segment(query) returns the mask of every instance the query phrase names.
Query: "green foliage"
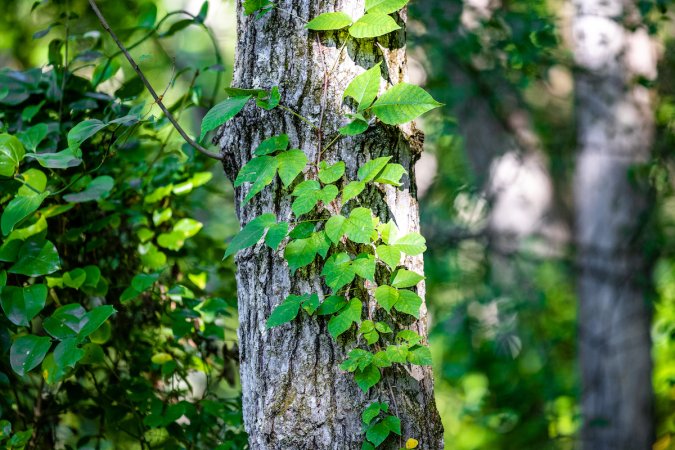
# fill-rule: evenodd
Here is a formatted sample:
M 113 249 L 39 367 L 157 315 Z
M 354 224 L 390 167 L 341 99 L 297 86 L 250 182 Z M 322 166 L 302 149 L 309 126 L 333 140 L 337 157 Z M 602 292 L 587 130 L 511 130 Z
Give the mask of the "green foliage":
M 354 79 L 348 86 L 343 95 L 345 97 L 352 97 L 356 102 L 358 106 L 357 110 L 360 112 L 368 108 L 376 98 L 379 91 L 381 76 L 381 63 L 378 63 L 377 65 L 369 69 L 362 74 L 354 78 Z
M 434 100 L 429 94 L 420 87 L 406 83 L 399 83 L 383 93 L 372 106 L 373 113 L 383 122 L 387 124 L 394 125 L 402 124 L 413 120 L 423 114 L 442 105 Z
M 356 21 L 349 29 L 350 35 L 355 38 L 362 39 L 376 38 L 388 34 L 401 28 L 391 16 L 384 14 L 367 13 Z
M 306 28 L 317 31 L 339 30 L 351 25 L 353 21 L 349 15 L 343 12 L 334 12 L 332 13 L 325 13 L 321 14 L 307 23 Z
M 212 178 L 212 165 L 183 145 L 161 113 L 133 86 L 140 80 L 119 69 L 121 60 L 98 31 L 91 33 L 86 18 L 77 17 L 66 2 L 41 2 L 35 6 L 41 20 L 54 12 L 58 17 L 44 32 L 61 35 L 50 43 L 50 65 L 24 71 L 0 70 L 0 270 L 0 386 L 12 386 L 17 395 L 0 397 L 0 448 L 35 448 L 245 448 L 246 443 L 236 385 L 236 349 L 226 344 L 234 333 L 233 269 L 220 261 L 226 230 L 205 226 L 194 217 L 207 209 L 219 210 L 205 186 Z M 137 16 L 120 6 L 132 20 L 123 39 L 164 39 L 191 25 L 203 26 L 209 3 L 203 2 L 198 14 L 183 21 L 186 13 L 177 12 L 158 18 L 156 6 L 145 3 Z M 200 64 L 176 73 L 170 84 L 186 89 L 174 103 L 170 91 L 163 99 L 176 118 L 193 107 L 209 109 L 214 103 L 192 79 L 216 71 Z M 211 112 L 203 128 L 208 132 L 238 112 L 234 99 Z M 274 223 L 265 228 L 265 241 L 276 247 L 287 235 L 288 223 Z M 259 99 L 268 106 L 275 102 L 274 92 L 266 93 Z M 68 52 L 62 46 L 67 30 Z M 55 439 L 57 429 L 69 429 Z M 163 440 L 151 443 L 160 434 Z

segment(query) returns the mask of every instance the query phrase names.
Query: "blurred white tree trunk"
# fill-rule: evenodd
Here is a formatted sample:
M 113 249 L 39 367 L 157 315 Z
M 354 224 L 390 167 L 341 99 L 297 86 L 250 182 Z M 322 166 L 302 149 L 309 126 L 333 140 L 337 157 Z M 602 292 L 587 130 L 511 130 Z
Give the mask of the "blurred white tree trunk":
M 393 368 L 384 370 L 383 381 L 366 395 L 362 394 L 351 375 L 338 369 L 347 352 L 342 338 L 338 344 L 328 333 L 325 319 L 304 318 L 268 331 L 264 324 L 272 309 L 290 293 L 315 292 L 322 288 L 321 268 L 315 264 L 292 277 L 282 254 L 261 245 L 239 252 L 236 259 L 239 307 L 240 366 L 245 424 L 252 450 L 360 450 L 363 439 L 361 412 L 371 401 L 385 401 L 402 422 L 403 441 L 397 438 L 378 448 L 400 448 L 408 436 L 417 439 L 424 450 L 442 450 L 443 431 L 433 396 L 433 375 L 430 367 Z M 233 86 L 240 88 L 280 88 L 281 102 L 324 128 L 324 139 L 329 139 L 344 122 L 343 91 L 354 77 L 381 60 L 386 81 L 393 85 L 406 79 L 405 29 L 374 41 L 350 39 L 344 50 L 340 51 L 348 36 L 346 32 L 317 34 L 306 30 L 304 21 L 325 12 L 344 11 L 356 18 L 363 14 L 365 0 L 281 0 L 276 2 L 279 8 L 259 20 L 243 15 L 242 1 L 238 1 L 238 37 Z M 402 188 L 386 187 L 383 192 L 371 191 L 365 203 L 383 220 L 393 217 L 401 230 L 419 230 L 419 212 L 416 197 L 414 165 L 421 151 L 421 138 L 412 127 L 401 128 L 377 125 L 362 136 L 341 139 L 321 157 L 328 162 L 345 161 L 348 178 L 355 179 L 358 167 L 369 159 L 390 155 L 410 173 Z M 288 133 L 292 147 L 302 149 L 311 161 L 316 161 L 318 149 L 317 132 L 298 118 L 279 108 L 268 112 L 250 106 L 221 130 L 220 144 L 225 157 L 225 171 L 232 180 L 262 140 L 275 134 Z M 241 203 L 247 191 L 236 189 L 237 214 L 243 225 L 262 213 L 274 212 L 280 220 L 291 220 L 290 200 L 280 185 L 275 182 L 245 206 Z M 421 319 L 409 325 L 423 336 L 427 334 L 426 309 L 423 305 Z M 406 263 L 420 272 L 424 269 L 422 257 L 407 258 Z M 403 10 L 399 23 L 404 27 L 407 14 Z M 324 73 L 333 66 L 330 75 L 324 85 Z
M 638 83 L 638 77 L 653 79 L 656 75 L 655 51 L 632 2 L 617 0 L 575 0 L 574 5 L 573 30 L 574 53 L 577 66 L 576 81 L 578 149 L 575 179 L 576 234 L 578 275 L 580 359 L 582 375 L 583 448 L 587 450 L 647 450 L 651 448 L 653 429 L 651 375 L 650 308 L 646 294 L 650 270 L 641 248 L 641 232 L 649 204 L 646 189 L 630 174 L 633 168 L 648 161 L 654 133 L 652 105 L 648 89 Z

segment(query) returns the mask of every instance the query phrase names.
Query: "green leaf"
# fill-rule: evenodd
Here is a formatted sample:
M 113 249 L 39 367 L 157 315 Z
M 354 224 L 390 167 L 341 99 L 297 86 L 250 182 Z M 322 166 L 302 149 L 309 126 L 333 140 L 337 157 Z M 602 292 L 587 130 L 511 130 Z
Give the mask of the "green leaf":
M 354 272 L 359 276 L 363 278 L 375 282 L 374 275 L 375 275 L 376 263 L 374 255 L 362 253 L 355 258 L 352 262 L 352 267 Z
M 359 135 L 365 132 L 369 128 L 369 124 L 367 121 L 359 119 L 354 119 L 353 121 L 339 129 L 339 133 L 344 136 L 354 136 Z
M 359 112 L 368 108 L 374 101 L 379 91 L 381 76 L 380 62 L 377 65 L 354 78 L 344 92 L 343 97 L 352 97 L 357 103 Z
M 302 297 L 304 298 L 302 306 L 305 311 L 310 315 L 313 315 L 320 305 L 320 300 L 317 294 L 314 293 L 310 295 L 306 294 Z
M 16 339 L 11 346 L 10 355 L 10 363 L 12 368 L 19 376 L 23 376 L 28 372 L 40 364 L 49 350 L 51 343 L 51 338 L 43 336 L 25 335 Z
M 279 88 L 275 85 L 271 90 L 269 94 L 266 92 L 258 94 L 258 98 L 256 100 L 256 105 L 261 108 L 268 111 L 274 109 L 279 105 L 281 96 L 280 98 Z
M 293 239 L 305 239 L 311 236 L 315 230 L 316 226 L 316 222 L 312 221 L 301 222 L 297 223 L 293 230 L 291 232 L 289 236 Z
M 349 255 L 343 252 L 334 255 L 327 259 L 325 263 L 321 274 L 325 277 L 327 286 L 336 291 L 348 284 L 354 279 L 355 273 L 351 265 L 351 260 Z
M 273 310 L 268 319 L 266 325 L 268 329 L 275 327 L 294 320 L 297 316 L 304 297 L 296 295 L 289 295 L 284 301 Z
M 398 290 L 390 286 L 383 285 L 378 287 L 375 291 L 375 298 L 380 305 L 388 312 L 389 312 L 394 305 L 399 301 L 400 296 Z
M 372 387 L 379 382 L 381 378 L 381 374 L 379 368 L 371 364 L 361 370 L 357 370 L 354 375 L 357 384 L 361 390 L 365 393 Z
M 363 305 L 360 299 L 354 298 L 336 315 L 329 320 L 328 327 L 329 333 L 336 339 L 342 334 L 351 328 L 352 324 L 360 322 Z
M 245 15 L 250 15 L 255 13 L 259 11 L 265 10 L 263 13 L 272 8 L 275 5 L 269 0 L 245 0 L 243 3 L 244 11 Z M 259 17 L 263 14 L 259 14 L 258 17 Z
M 62 341 L 56 346 L 53 353 L 55 362 L 58 367 L 65 371 L 68 368 L 74 368 L 77 363 L 81 360 L 85 353 L 82 349 L 78 347 L 78 340 L 74 338 L 70 338 Z
M 322 231 L 313 233 L 311 237 L 304 239 L 298 239 L 290 241 L 286 246 L 284 256 L 288 262 L 291 272 L 295 272 L 298 268 L 303 267 L 313 262 L 317 254 L 325 257 L 330 246 L 330 241 L 326 238 L 325 233 Z
M 29 326 L 31 321 L 43 308 L 46 302 L 47 294 L 47 287 L 43 284 L 37 284 L 32 286 L 24 287 L 4 286 L 0 288 L 0 302 L 7 318 L 13 323 L 18 326 Z
M 377 423 L 372 425 L 367 429 L 366 433 L 366 437 L 368 441 L 372 442 L 375 447 L 377 447 L 384 442 L 389 435 L 390 431 L 387 426 L 380 422 Z
M 408 290 L 400 290 L 399 293 L 399 300 L 395 303 L 394 308 L 398 311 L 407 314 L 409 314 L 419 319 L 419 310 L 423 302 L 420 296 L 413 292 Z
M 107 126 L 107 124 L 97 119 L 89 119 L 81 122 L 74 126 L 68 133 L 67 139 L 68 143 L 68 148 L 73 151 L 79 148 L 83 142 L 90 138 Z
M 397 125 L 409 122 L 429 111 L 443 105 L 436 101 L 423 89 L 415 85 L 404 83 L 399 83 L 383 93 L 372 106 L 373 113 L 383 122 L 390 125 Z
M 328 238 L 335 244 L 339 243 L 340 240 L 343 235 L 343 226 L 346 220 L 347 219 L 343 216 L 339 214 L 330 217 L 325 225 L 325 232 Z
M 216 105 L 212 109 L 207 112 L 202 121 L 199 141 L 202 141 L 208 132 L 222 125 L 231 119 L 239 113 L 250 99 L 252 96 L 245 96 L 241 97 L 231 97 Z
M 27 150 L 34 152 L 36 151 L 39 144 L 45 139 L 48 134 L 48 125 L 45 123 L 39 123 L 18 134 L 19 139 Z
M 9 234 L 14 228 L 18 224 L 26 218 L 34 213 L 40 206 L 44 200 L 49 195 L 49 191 L 43 193 L 30 196 L 16 196 L 6 205 L 4 210 L 0 219 L 0 225 L 3 235 Z
M 7 134 L 0 134 L 0 176 L 10 177 L 13 176 L 25 154 L 25 150 L 21 142 L 14 136 Z
M 359 19 L 350 27 L 349 31 L 350 35 L 356 38 L 374 38 L 385 35 L 401 28 L 391 16 L 384 14 L 373 14 L 367 13 Z
M 292 195 L 296 197 L 291 207 L 293 212 L 296 216 L 300 216 L 309 212 L 315 207 L 318 202 L 329 203 L 337 197 L 338 193 L 338 189 L 333 185 L 328 185 L 322 189 L 318 181 L 314 180 L 306 180 L 299 184 L 294 190 Z
M 287 235 L 289 226 L 288 222 L 280 222 L 270 227 L 265 237 L 265 242 L 268 246 L 274 250 L 276 250 L 280 244 Z
M 365 8 L 366 12 L 371 13 L 386 14 L 390 14 L 400 10 L 407 5 L 410 0 L 366 0 Z
M 254 97 L 263 96 L 267 95 L 267 91 L 263 89 L 250 89 L 229 87 L 224 89 L 225 93 L 228 97 L 242 97 L 249 96 Z
M 409 255 L 414 256 L 418 255 L 422 253 L 427 250 L 425 238 L 416 232 L 411 232 L 399 238 L 394 241 L 394 246 L 401 251 Z
M 371 423 L 373 419 L 374 419 L 379 415 L 381 411 L 388 412 L 388 405 L 385 403 L 373 402 L 363 411 L 361 416 L 364 423 L 367 425 Z
M 109 195 L 114 185 L 114 179 L 109 176 L 99 176 L 91 181 L 82 192 L 68 194 L 63 196 L 64 200 L 74 203 L 79 203 L 104 199 Z
M 398 363 L 403 364 L 407 362 L 408 349 L 404 347 L 400 346 L 393 345 L 389 345 L 386 349 L 386 354 L 388 359 L 393 363 Z
M 362 443 L 361 448 L 361 450 L 375 450 L 375 447 L 370 443 L 364 440 Z
M 331 295 L 326 299 L 322 302 L 317 311 L 319 315 L 328 315 L 333 314 L 343 308 L 347 303 L 346 299 L 342 296 Z
M 58 253 L 53 243 L 45 240 L 32 239 L 24 242 L 19 251 L 17 261 L 7 272 L 29 276 L 37 276 L 50 274 L 60 269 L 60 262 Z
M 265 229 L 276 225 L 276 216 L 272 213 L 268 213 L 259 216 L 247 223 L 241 231 L 233 238 L 226 251 L 223 260 L 241 250 L 254 245 L 258 243 L 265 233 Z
M 391 285 L 398 288 L 403 288 L 412 287 L 416 285 L 421 281 L 425 279 L 425 277 L 421 275 L 411 271 L 404 269 L 399 269 L 392 275 Z
M 233 186 L 237 187 L 247 182 L 253 183 L 244 199 L 243 203 L 246 203 L 273 181 L 276 174 L 278 163 L 276 157 L 266 156 L 262 156 L 251 159 L 240 171 Z
M 41 193 L 45 191 L 47 183 L 47 177 L 40 169 L 31 168 L 21 173 L 20 175 L 24 182 L 30 185 L 30 188 L 25 184 L 20 187 L 17 193 L 18 196 L 25 196 L 27 197 L 39 195 L 41 194 L 35 192 L 35 189 Z
M 276 158 L 278 165 L 278 173 L 285 187 L 288 187 L 303 170 L 308 162 L 307 157 L 303 151 L 296 149 L 284 152 L 277 155 Z
M 382 423 L 392 432 L 398 435 L 401 435 L 401 423 L 399 418 L 395 416 L 389 415 L 382 420 Z
M 109 59 L 96 66 L 93 73 L 91 82 L 93 86 L 97 86 L 101 83 L 113 77 L 120 69 L 120 65 L 118 61 L 114 59 Z
M 352 181 L 344 187 L 342 197 L 343 203 L 346 203 L 360 194 L 365 188 L 365 183 L 361 181 Z
M 399 340 L 403 340 L 407 342 L 411 346 L 416 344 L 422 340 L 420 335 L 414 331 L 410 330 L 402 330 L 397 334 L 396 339 Z
M 321 14 L 305 25 L 306 28 L 312 30 L 319 31 L 338 30 L 346 27 L 352 24 L 353 20 L 349 15 L 343 12 L 330 12 Z
M 62 151 L 53 153 L 33 153 L 26 155 L 29 157 L 37 160 L 40 165 L 45 168 L 64 169 L 75 167 L 82 163 L 81 156 L 78 150 L 67 149 Z M 0 162 L 0 170 L 1 168 L 1 160 Z
M 350 351 L 346 360 L 341 363 L 339 367 L 342 370 L 350 372 L 353 372 L 357 370 L 362 370 L 368 366 L 372 362 L 373 356 L 371 352 L 356 348 Z
M 158 236 L 157 241 L 160 246 L 174 251 L 178 251 L 184 246 L 185 240 L 197 234 L 202 229 L 203 225 L 201 222 L 189 218 L 185 218 L 180 220 L 174 225 L 173 230 L 169 233 L 163 233 Z
M 403 166 L 399 164 L 387 164 L 382 172 L 376 177 L 374 181 L 378 183 L 387 184 L 395 186 L 401 186 L 400 180 L 403 175 L 407 173 Z
M 379 245 L 376 247 L 377 257 L 381 260 L 386 264 L 393 270 L 397 267 L 400 261 L 401 256 L 401 252 L 398 247 L 386 245 Z
M 380 157 L 369 161 L 362 165 L 359 169 L 357 173 L 359 180 L 366 182 L 373 180 L 380 174 L 387 164 L 391 157 Z
M 340 179 L 344 175 L 345 171 L 345 163 L 342 161 L 337 162 L 329 167 L 325 161 L 321 161 L 319 165 L 319 171 L 318 176 L 321 182 L 325 184 L 333 183 Z
M 110 305 L 102 305 L 104 306 L 99 306 L 86 313 L 84 320 L 84 324 L 78 334 L 79 339 L 85 338 L 98 329 L 109 317 L 117 311 Z
M 407 359 L 411 364 L 423 366 L 428 366 L 432 365 L 432 356 L 429 347 L 423 346 L 419 346 L 410 350 L 408 353 Z
M 372 213 L 370 209 L 361 207 L 358 207 L 353 210 L 343 226 L 343 231 L 352 242 L 366 244 L 370 243 L 372 235 L 375 229 L 373 223 Z
M 53 337 L 61 340 L 77 336 L 86 322 L 86 311 L 80 304 L 69 304 L 56 309 L 52 315 L 43 321 L 43 327 Z
M 253 153 L 257 156 L 261 156 L 271 154 L 278 151 L 283 151 L 287 149 L 289 145 L 289 138 L 287 134 L 282 134 L 277 136 L 273 136 L 262 141 Z

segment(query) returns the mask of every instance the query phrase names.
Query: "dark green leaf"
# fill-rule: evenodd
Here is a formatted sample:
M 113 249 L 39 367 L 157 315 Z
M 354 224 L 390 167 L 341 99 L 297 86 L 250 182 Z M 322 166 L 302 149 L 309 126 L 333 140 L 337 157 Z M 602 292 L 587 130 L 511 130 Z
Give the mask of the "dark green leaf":
M 293 295 L 289 295 L 284 301 L 273 310 L 267 321 L 266 325 L 268 329 L 278 326 L 291 321 L 297 317 L 301 305 L 304 298 L 303 296 Z
M 336 339 L 342 334 L 351 328 L 352 324 L 360 322 L 363 305 L 360 299 L 354 298 L 335 316 L 330 319 L 328 326 L 329 333 Z
M 109 176 L 99 176 L 91 181 L 83 191 L 76 193 L 67 194 L 63 196 L 64 200 L 74 203 L 82 203 L 84 202 L 101 200 L 107 198 L 114 186 L 114 179 Z
M 49 195 L 49 191 L 44 193 L 28 196 L 16 196 L 6 205 L 4 210 L 0 219 L 0 225 L 3 235 L 9 234 L 14 228 L 18 224 L 26 218 L 34 213 L 40 206 L 44 200 Z
M 25 335 L 17 338 L 12 344 L 10 352 L 10 361 L 12 369 L 20 376 L 24 376 L 28 372 L 39 365 L 42 361 L 47 353 L 51 345 L 51 338 L 43 336 Z
M 202 141 L 208 132 L 222 125 L 231 119 L 241 111 L 252 96 L 245 96 L 243 97 L 231 97 L 218 104 L 206 113 L 202 121 L 200 139 L 198 140 Z
M 81 145 L 85 141 L 107 126 L 107 124 L 97 119 L 90 119 L 79 123 L 70 130 L 67 137 L 69 149 L 74 150 L 78 149 Z
M 24 287 L 4 286 L 0 288 L 0 302 L 7 318 L 16 325 L 21 326 L 29 326 L 30 322 L 43 308 L 46 302 L 47 294 L 47 287 L 42 284 L 37 284 L 32 286 Z
M 381 374 L 379 368 L 371 364 L 361 370 L 357 370 L 354 375 L 357 384 L 361 390 L 365 393 L 372 387 L 379 382 L 381 378 Z M 371 442 L 373 442 L 370 438 Z
M 29 276 L 35 276 L 46 275 L 57 271 L 60 267 L 60 262 L 57 250 L 52 242 L 36 239 L 31 239 L 24 242 L 19 251 L 17 261 L 7 272 Z

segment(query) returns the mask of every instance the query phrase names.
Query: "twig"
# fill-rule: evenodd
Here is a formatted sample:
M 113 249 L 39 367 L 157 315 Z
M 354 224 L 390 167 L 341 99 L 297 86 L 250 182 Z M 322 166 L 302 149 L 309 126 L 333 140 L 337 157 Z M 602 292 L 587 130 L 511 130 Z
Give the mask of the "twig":
M 322 65 L 324 70 L 323 78 L 322 93 L 320 109 L 319 125 L 317 131 L 317 137 L 318 145 L 316 161 L 316 165 L 318 166 L 322 153 L 323 129 L 322 131 L 325 109 L 325 105 L 329 79 L 328 69 L 322 45 L 319 37 L 317 33 L 316 39 L 317 45 L 321 58 Z
M 218 154 L 209 151 L 189 137 L 164 104 L 135 61 L 113 31 L 102 14 L 94 0 L 89 0 L 90 5 L 103 27 L 113 39 L 150 93 L 153 98 L 168 119 L 184 140 L 196 150 L 204 155 L 217 160 L 222 160 L 222 156 Z

